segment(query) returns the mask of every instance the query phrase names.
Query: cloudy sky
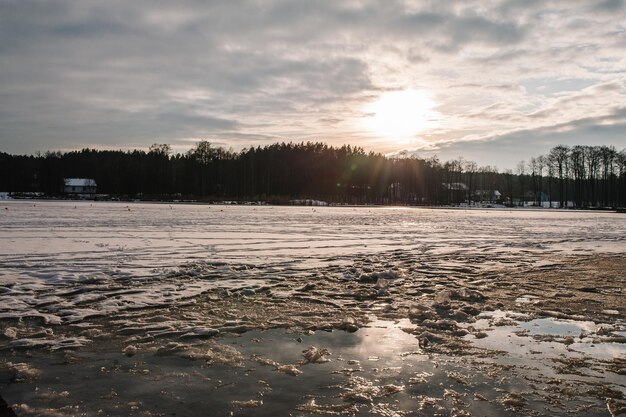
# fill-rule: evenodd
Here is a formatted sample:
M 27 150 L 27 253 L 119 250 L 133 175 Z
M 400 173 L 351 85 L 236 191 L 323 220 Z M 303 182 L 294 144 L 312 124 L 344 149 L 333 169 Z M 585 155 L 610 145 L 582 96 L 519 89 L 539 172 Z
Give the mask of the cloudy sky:
M 511 169 L 520 160 L 544 153 L 555 144 L 603 144 L 626 148 L 626 7 L 622 0 L 576 1 L 496 0 L 492 1 L 350 0 L 134 1 L 0 0 L 0 151 L 18 153 L 91 147 L 115 149 L 144 148 L 155 142 L 171 144 L 176 151 L 185 151 L 201 138 L 234 150 L 281 141 L 323 141 L 333 145 L 348 143 L 384 153 L 410 152 L 426 157 L 436 154 L 443 160 L 459 157 Z

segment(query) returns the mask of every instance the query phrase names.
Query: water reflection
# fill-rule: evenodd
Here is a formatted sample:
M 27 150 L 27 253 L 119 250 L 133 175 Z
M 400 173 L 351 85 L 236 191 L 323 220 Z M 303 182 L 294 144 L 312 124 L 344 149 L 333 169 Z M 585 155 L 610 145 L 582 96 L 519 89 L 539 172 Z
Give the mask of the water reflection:
M 553 329 L 561 324 L 589 330 L 591 325 L 531 321 L 515 326 L 502 326 L 491 330 L 487 338 L 475 342 L 489 349 L 509 347 L 507 356 L 492 354 L 465 358 L 430 354 L 421 350 L 415 337 L 402 330 L 413 326 L 408 320 L 398 322 L 378 321 L 353 333 L 340 331 L 299 334 L 280 329 L 248 332 L 240 336 L 188 342 L 184 344 L 164 341 L 161 347 L 129 357 L 114 345 L 98 344 L 75 351 L 44 352 L 40 351 L 12 352 L 11 363 L 27 362 L 41 373 L 38 378 L 20 383 L 11 382 L 11 372 L 7 369 L 0 371 L 1 395 L 22 415 L 64 416 L 79 413 L 86 415 L 128 415 L 145 416 L 168 415 L 202 416 L 211 415 L 264 416 L 298 413 L 309 415 L 375 415 L 396 416 L 459 415 L 463 411 L 477 415 L 512 415 L 521 409 L 540 413 L 548 403 L 539 383 L 531 379 L 540 374 L 547 381 L 556 374 L 546 365 L 522 375 L 515 372 L 515 366 L 527 367 L 536 356 L 568 353 L 568 349 L 579 349 L 581 342 L 569 346 L 553 341 L 536 343 L 527 335 L 516 335 L 515 330 Z M 329 350 L 328 361 L 306 360 L 302 353 L 310 347 Z M 565 409 L 552 408 L 552 415 L 565 415 L 575 403 L 575 399 Z M 596 404 L 586 415 L 595 415 L 594 410 L 604 410 L 603 404 Z M 574 332 L 573 327 L 557 327 L 561 333 Z M 524 351 L 515 344 L 526 346 Z
M 341 410 L 344 404 L 350 405 L 344 411 L 358 409 L 364 416 L 384 408 L 391 412 L 414 409 L 421 395 L 436 397 L 443 403 L 441 384 L 447 377 L 437 362 L 419 350 L 416 339 L 400 329 L 411 325 L 408 321 L 396 323 L 378 321 L 353 333 L 338 331 L 297 335 L 284 330 L 252 331 L 241 336 L 191 344 L 165 354 L 165 350 L 128 357 L 109 346 L 100 345 L 74 352 L 16 352 L 11 360 L 16 362 L 28 359 L 32 367 L 41 371 L 39 379 L 19 383 L 11 382 L 11 373 L 6 368 L 1 372 L 2 395 L 19 412 L 25 414 L 57 415 L 52 411 L 70 414 L 78 410 L 87 415 L 168 415 L 205 416 L 209 406 L 212 415 L 285 415 L 288 410 L 300 409 L 314 397 L 317 408 L 308 410 L 313 415 L 324 410 Z M 328 349 L 331 361 L 323 363 L 306 363 L 301 353 L 310 346 Z M 230 352 L 242 362 L 223 360 L 209 364 L 206 356 L 198 355 L 203 360 L 194 360 L 192 355 L 180 354 L 192 350 L 196 352 L 213 352 L 213 359 L 218 358 L 217 352 Z M 302 372 L 297 377 L 278 370 L 280 365 L 292 365 Z

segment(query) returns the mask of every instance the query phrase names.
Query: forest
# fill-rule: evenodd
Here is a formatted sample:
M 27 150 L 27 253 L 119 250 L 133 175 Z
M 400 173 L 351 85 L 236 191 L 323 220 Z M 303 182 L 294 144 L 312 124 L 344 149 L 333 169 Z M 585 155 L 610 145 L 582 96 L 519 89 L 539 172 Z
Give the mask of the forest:
M 463 158 L 442 162 L 435 157 L 426 159 L 412 156 L 389 157 L 348 145 L 335 147 L 320 143 L 278 143 L 261 147 L 251 147 L 238 152 L 214 146 L 209 141 L 199 141 L 188 152 L 173 154 L 168 144 L 154 144 L 147 150 L 104 150 L 86 149 L 68 152 L 50 152 L 34 155 L 12 155 L 0 152 L 0 192 L 7 192 L 16 197 L 37 193 L 41 196 L 55 198 L 69 197 L 63 193 L 64 178 L 93 178 L 97 184 L 97 199 L 114 198 L 152 200 L 234 201 L 262 201 L 275 204 L 287 204 L 295 199 L 314 199 L 336 204 L 391 204 L 424 205 L 491 204 L 585 208 L 626 207 L 626 150 L 617 151 L 613 146 L 556 146 L 547 153 L 518 163 L 516 169 L 500 171 L 494 166 L 480 166 Z

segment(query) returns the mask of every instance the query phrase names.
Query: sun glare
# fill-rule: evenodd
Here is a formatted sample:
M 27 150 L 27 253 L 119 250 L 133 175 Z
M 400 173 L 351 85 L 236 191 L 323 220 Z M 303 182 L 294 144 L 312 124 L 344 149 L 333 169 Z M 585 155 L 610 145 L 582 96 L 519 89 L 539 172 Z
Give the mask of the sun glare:
M 365 106 L 364 110 L 367 114 L 363 121 L 363 126 L 377 136 L 402 141 L 407 141 L 419 133 L 433 126 L 435 113 L 433 109 L 435 104 L 427 92 L 417 90 L 390 91 L 384 94 L 376 101 Z

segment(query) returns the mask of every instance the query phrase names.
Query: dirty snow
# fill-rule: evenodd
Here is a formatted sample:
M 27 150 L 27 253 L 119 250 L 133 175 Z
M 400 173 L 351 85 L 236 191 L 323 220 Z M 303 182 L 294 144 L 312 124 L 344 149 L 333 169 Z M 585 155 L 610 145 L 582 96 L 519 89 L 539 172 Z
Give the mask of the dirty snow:
M 73 413 L 78 403 L 124 416 L 129 411 L 151 413 L 171 397 L 191 401 L 184 388 L 209 379 L 221 393 L 228 386 L 250 387 L 250 391 L 210 398 L 238 416 L 261 412 L 286 414 L 270 400 L 284 397 L 291 410 L 314 415 L 407 415 L 408 410 L 420 410 L 417 415 L 479 413 L 511 415 L 523 409 L 531 413 L 549 406 L 554 416 L 578 411 L 597 416 L 606 410 L 605 398 L 617 404 L 626 393 L 623 382 L 625 309 L 623 293 L 626 244 L 626 216 L 614 213 L 516 210 L 464 210 L 407 208 L 293 207 L 26 201 L 5 200 L 0 206 L 0 391 L 16 409 L 28 414 L 51 409 L 42 392 L 67 392 L 49 413 Z M 89 385 L 77 387 L 62 379 L 64 374 L 85 372 L 97 368 L 108 387 L 98 400 L 91 399 Z M 171 393 L 158 400 L 145 393 L 131 399 L 124 390 L 125 384 Z M 282 378 L 300 381 L 298 396 L 287 396 Z M 550 380 L 563 379 L 560 390 L 552 390 Z M 35 393 L 29 391 L 35 378 L 40 386 Z M 14 378 L 19 372 L 26 377 L 18 385 Z M 253 383 L 243 381 L 262 373 Z M 1 380 L 3 363 L 7 380 Z

